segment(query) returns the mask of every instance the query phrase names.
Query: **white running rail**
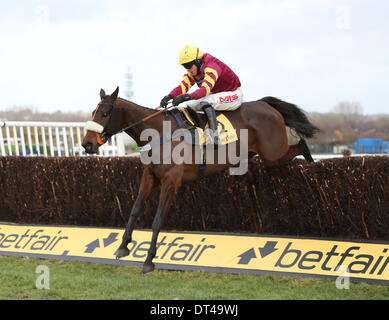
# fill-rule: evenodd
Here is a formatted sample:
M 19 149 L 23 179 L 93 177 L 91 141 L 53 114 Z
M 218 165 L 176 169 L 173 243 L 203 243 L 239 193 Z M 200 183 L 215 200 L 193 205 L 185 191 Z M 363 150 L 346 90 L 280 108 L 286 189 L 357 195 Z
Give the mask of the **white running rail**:
M 81 144 L 84 136 L 86 132 L 84 128 L 85 122 L 47 122 L 13 121 L 0 121 L 0 155 L 3 156 L 67 156 L 87 156 Z M 124 156 L 125 152 L 123 136 L 123 132 L 112 137 L 104 146 L 100 147 L 98 156 Z

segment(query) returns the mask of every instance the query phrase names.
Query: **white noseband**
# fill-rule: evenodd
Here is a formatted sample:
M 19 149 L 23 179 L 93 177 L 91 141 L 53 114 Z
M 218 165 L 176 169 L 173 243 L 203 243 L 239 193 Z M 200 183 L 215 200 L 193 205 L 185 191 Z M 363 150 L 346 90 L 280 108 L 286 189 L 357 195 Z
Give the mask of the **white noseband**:
M 99 133 L 101 134 L 104 130 L 104 127 L 96 122 L 92 121 L 87 121 L 85 127 L 86 130 L 94 132 Z

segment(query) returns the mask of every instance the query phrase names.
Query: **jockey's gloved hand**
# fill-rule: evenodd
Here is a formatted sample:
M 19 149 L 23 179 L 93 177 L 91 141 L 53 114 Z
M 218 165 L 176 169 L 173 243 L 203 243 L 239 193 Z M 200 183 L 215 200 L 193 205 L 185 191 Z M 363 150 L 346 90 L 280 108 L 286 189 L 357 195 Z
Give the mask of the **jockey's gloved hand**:
M 163 98 L 162 99 L 160 103 L 160 107 L 165 108 L 166 108 L 168 103 L 173 97 L 169 94 L 170 95 L 167 95 Z
M 173 103 L 172 101 L 173 106 L 177 106 L 183 102 L 186 101 L 191 100 L 191 96 L 189 94 L 185 94 L 183 95 L 182 95 L 178 97 L 173 99 Z

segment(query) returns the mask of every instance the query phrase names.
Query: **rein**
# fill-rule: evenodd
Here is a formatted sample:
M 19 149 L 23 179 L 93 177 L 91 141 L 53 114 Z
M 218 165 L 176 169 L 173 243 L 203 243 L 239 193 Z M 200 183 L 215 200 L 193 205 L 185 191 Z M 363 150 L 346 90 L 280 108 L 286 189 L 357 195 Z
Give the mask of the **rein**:
M 173 107 L 173 105 L 170 106 L 165 108 L 161 110 L 134 123 L 124 128 L 117 132 L 118 133 L 120 133 L 130 129 L 154 117 Z M 157 110 L 161 107 L 159 106 L 154 110 Z

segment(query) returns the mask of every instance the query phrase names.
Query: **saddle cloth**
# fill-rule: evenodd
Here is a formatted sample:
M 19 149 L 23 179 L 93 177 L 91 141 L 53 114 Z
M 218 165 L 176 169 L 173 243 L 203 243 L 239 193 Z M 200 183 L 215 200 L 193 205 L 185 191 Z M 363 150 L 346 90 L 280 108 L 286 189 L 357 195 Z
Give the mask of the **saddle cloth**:
M 193 145 L 198 145 L 202 146 L 207 144 L 210 137 L 206 134 L 204 134 L 204 130 L 209 128 L 208 121 L 204 127 L 200 126 L 199 116 L 202 116 L 202 114 L 198 113 L 192 109 L 188 109 L 184 107 L 180 107 L 174 109 L 170 111 L 175 119 L 179 127 L 185 129 L 190 133 L 190 137 L 185 137 L 186 141 Z M 216 117 L 217 123 L 219 142 L 222 146 L 233 142 L 238 140 L 238 135 L 237 137 L 236 131 L 231 123 L 226 116 L 222 113 L 216 111 Z

